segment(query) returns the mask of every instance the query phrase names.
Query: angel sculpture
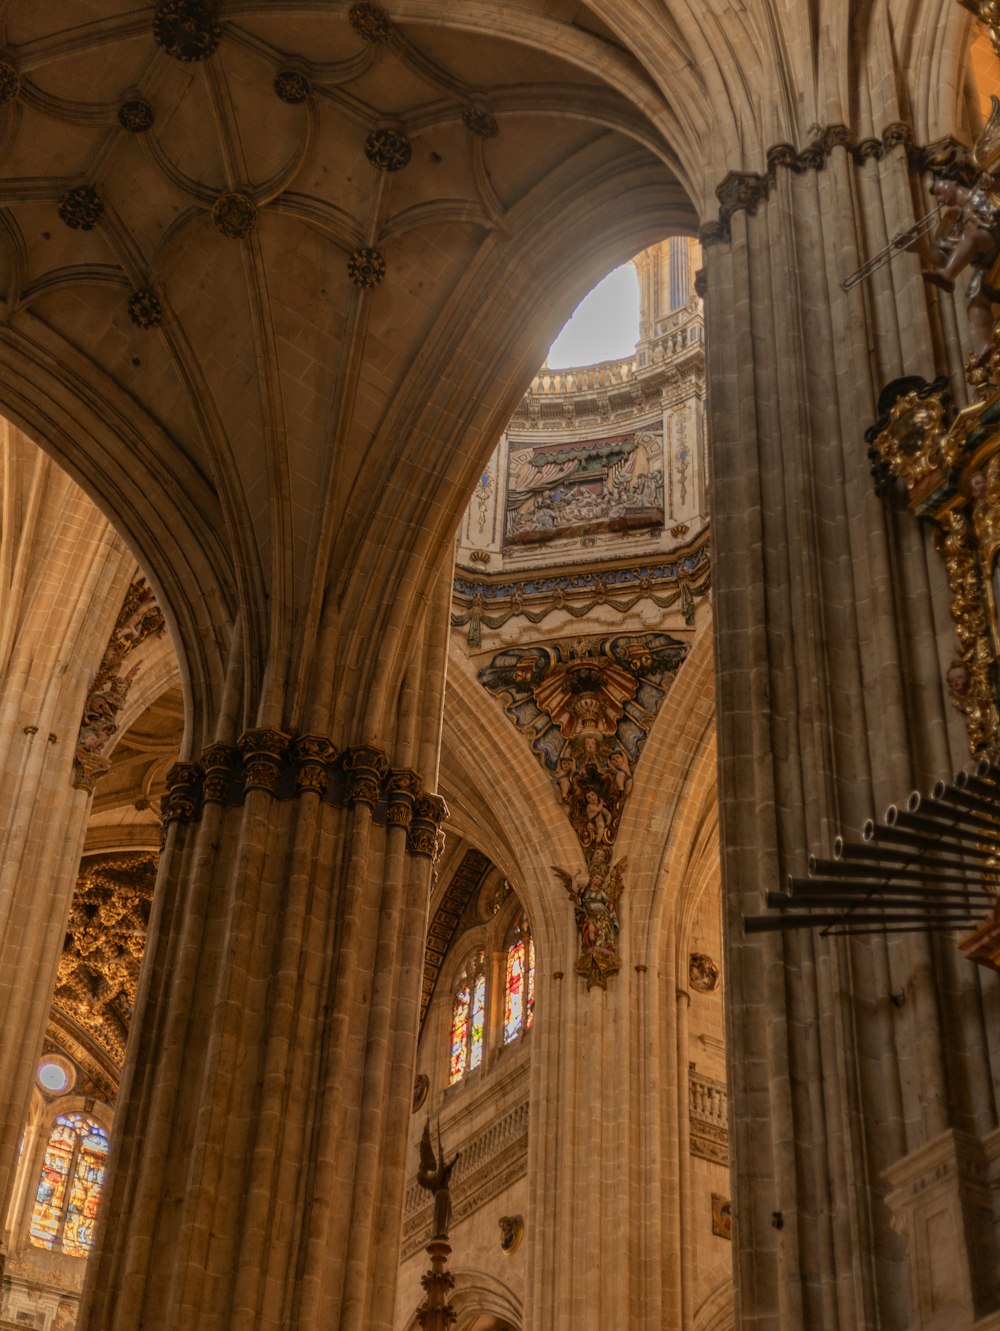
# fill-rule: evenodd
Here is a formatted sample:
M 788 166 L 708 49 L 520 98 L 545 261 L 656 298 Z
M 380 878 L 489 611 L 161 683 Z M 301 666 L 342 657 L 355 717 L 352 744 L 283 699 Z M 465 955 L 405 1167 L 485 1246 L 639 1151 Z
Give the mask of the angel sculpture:
M 624 872 L 627 856 L 612 866 L 610 847 L 599 847 L 589 857 L 587 879 L 578 887 L 574 877 L 557 866 L 552 866 L 553 871 L 563 884 L 573 905 L 582 951 L 575 964 L 575 971 L 586 978 L 588 990 L 595 985 L 606 988 L 607 977 L 617 972 L 621 966 L 618 945 L 619 924 L 617 914 L 617 904 L 624 891 Z
M 429 1119 L 425 1124 L 420 1144 L 420 1164 L 417 1174 L 417 1181 L 420 1186 L 432 1193 L 434 1201 L 432 1240 L 447 1240 L 452 1217 L 452 1211 L 449 1187 L 450 1177 L 461 1153 L 457 1152 L 450 1162 L 446 1164 L 438 1127 L 438 1149 L 436 1154 L 431 1139 Z

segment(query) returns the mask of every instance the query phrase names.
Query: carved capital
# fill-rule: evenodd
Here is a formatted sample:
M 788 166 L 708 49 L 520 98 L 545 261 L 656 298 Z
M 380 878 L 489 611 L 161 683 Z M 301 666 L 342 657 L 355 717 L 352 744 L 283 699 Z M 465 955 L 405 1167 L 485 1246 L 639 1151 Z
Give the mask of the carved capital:
M 387 808 L 386 812 L 387 822 L 392 825 L 408 827 L 412 818 L 414 801 L 420 795 L 422 784 L 419 775 L 412 769 L 391 769 L 386 782 Z
M 200 762 L 177 762 L 168 770 L 165 780 L 167 792 L 162 802 L 162 820 L 164 824 L 174 821 L 188 822 L 196 818 L 200 810 L 204 772 Z
M 737 211 L 745 211 L 751 216 L 755 216 L 761 202 L 766 196 L 766 182 L 764 177 L 755 172 L 744 172 L 730 171 L 715 190 L 720 204 L 720 217 L 728 221 Z
M 343 763 L 344 770 L 350 777 L 347 795 L 347 803 L 366 803 L 374 806 L 381 799 L 381 786 L 389 771 L 389 757 L 385 751 L 374 745 L 351 746 L 345 753 Z
M 703 249 L 711 246 L 728 242 L 730 238 L 729 228 L 725 221 L 721 219 L 703 224 L 698 231 L 698 240 Z
M 215 743 L 205 748 L 202 754 L 201 763 L 205 773 L 203 785 L 203 802 L 228 804 L 230 801 L 234 777 L 239 759 L 239 752 L 236 746 L 222 743 Z
M 295 785 L 298 793 L 309 791 L 322 795 L 326 792 L 329 780 L 329 765 L 336 761 L 337 751 L 331 740 L 321 735 L 307 734 L 298 737 L 293 743 L 291 749 L 292 758 L 296 765 Z
M 288 756 L 290 737 L 285 733 L 272 729 L 254 728 L 243 733 L 238 742 L 238 748 L 243 758 L 245 768 L 244 785 L 247 792 L 257 788 L 272 794 L 276 792 L 282 768 Z
M 914 145 L 914 135 L 912 126 L 905 122 L 900 121 L 891 123 L 884 128 L 882 137 L 883 151 L 887 153 L 896 147 L 903 146 L 908 149 Z
M 439 795 L 423 792 L 414 800 L 412 818 L 407 831 L 407 853 L 425 855 L 432 859 L 436 859 L 440 851 L 441 842 L 439 838 L 441 824 L 448 816 L 447 806 L 443 798 Z
M 73 775 L 73 788 L 93 792 L 96 786 L 96 781 L 110 769 L 110 761 L 97 754 L 90 753 L 78 747 L 74 760 Z

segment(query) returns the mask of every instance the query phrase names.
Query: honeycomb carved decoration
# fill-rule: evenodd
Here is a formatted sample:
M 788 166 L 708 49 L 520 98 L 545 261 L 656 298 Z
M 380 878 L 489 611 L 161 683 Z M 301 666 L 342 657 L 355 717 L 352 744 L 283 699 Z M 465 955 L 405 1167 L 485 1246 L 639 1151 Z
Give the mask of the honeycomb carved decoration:
M 389 172 L 399 171 L 410 162 L 412 155 L 412 147 L 408 138 L 401 133 L 391 129 L 384 128 L 372 131 L 368 136 L 365 143 L 365 155 L 376 168 Z
M 103 215 L 103 205 L 93 186 L 83 185 L 68 189 L 60 198 L 57 210 L 59 216 L 66 225 L 74 230 L 89 231 L 95 227 Z
M 155 118 L 153 108 L 144 100 L 136 98 L 125 101 L 119 109 L 118 114 L 119 123 L 123 129 L 131 133 L 143 133 L 152 128 Z
M 200 0 L 166 0 L 157 7 L 153 22 L 153 31 L 156 42 L 166 53 L 183 62 L 200 62 L 210 57 L 218 48 L 222 34 L 221 25 L 217 22 L 215 6 Z
M 225 236 L 231 239 L 246 239 L 254 230 L 257 223 L 257 209 L 253 201 L 246 195 L 234 192 L 222 195 L 214 203 L 212 209 L 212 219 L 217 229 Z
M 16 99 L 20 90 L 20 76 L 15 66 L 4 60 L 0 60 L 0 105 L 10 103 Z

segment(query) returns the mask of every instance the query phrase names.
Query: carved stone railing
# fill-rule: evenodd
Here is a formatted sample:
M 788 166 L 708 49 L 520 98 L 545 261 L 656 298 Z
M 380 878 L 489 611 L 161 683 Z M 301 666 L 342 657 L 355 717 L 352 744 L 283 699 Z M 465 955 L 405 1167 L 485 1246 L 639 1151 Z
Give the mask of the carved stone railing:
M 689 1073 L 689 1096 L 690 1150 L 692 1154 L 716 1163 L 728 1164 L 728 1095 L 725 1083 L 698 1073 L 692 1069 Z
M 558 369 L 542 368 L 533 380 L 528 393 L 538 395 L 564 395 L 585 392 L 627 384 L 634 379 L 638 368 L 637 358 L 632 356 L 577 368 Z
M 529 1106 L 525 1099 L 482 1131 L 453 1146 L 449 1141 L 449 1152 L 457 1148 L 462 1153 L 452 1176 L 451 1187 L 454 1227 L 526 1173 Z M 433 1202 L 428 1192 L 413 1181 L 408 1188 L 405 1199 L 402 1255 L 404 1260 L 425 1245 L 431 1233 Z

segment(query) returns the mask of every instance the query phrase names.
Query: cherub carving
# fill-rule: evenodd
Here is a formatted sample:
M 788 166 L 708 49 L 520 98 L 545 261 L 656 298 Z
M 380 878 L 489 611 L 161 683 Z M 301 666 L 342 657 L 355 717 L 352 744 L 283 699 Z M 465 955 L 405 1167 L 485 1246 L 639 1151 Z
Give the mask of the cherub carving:
M 438 1128 L 438 1148 L 436 1154 L 431 1139 L 429 1119 L 425 1124 L 420 1144 L 420 1164 L 417 1175 L 418 1185 L 434 1194 L 433 1239 L 447 1240 L 451 1223 L 452 1213 L 449 1185 L 451 1174 L 462 1153 L 457 1152 L 450 1162 L 446 1163 Z

